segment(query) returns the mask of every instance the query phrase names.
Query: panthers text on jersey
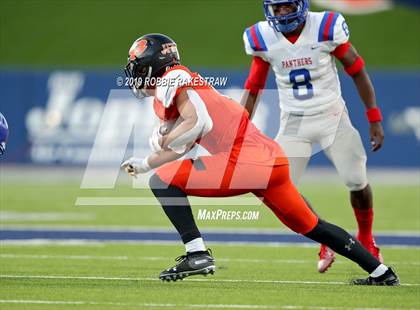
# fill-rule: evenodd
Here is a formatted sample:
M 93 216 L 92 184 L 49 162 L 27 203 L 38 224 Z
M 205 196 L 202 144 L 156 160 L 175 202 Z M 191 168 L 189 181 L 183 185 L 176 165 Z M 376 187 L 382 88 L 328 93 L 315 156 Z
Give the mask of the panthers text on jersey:
M 313 114 L 326 109 L 341 99 L 341 89 L 334 58 L 331 53 L 339 46 L 349 41 L 349 30 L 344 18 L 341 14 L 333 12 L 309 12 L 305 25 L 299 37 L 295 43 L 290 42 L 282 33 L 276 31 L 265 21 L 260 22 L 246 29 L 243 36 L 247 54 L 260 57 L 271 65 L 276 77 L 276 82 L 278 87 L 281 110 L 287 112 L 295 112 L 309 114 Z

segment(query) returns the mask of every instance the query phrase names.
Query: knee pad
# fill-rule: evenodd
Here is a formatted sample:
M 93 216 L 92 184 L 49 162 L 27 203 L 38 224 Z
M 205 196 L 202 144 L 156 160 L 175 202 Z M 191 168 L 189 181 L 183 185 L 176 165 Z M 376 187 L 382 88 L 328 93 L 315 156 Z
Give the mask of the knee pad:
M 368 181 L 365 173 L 354 173 L 349 176 L 345 178 L 344 183 L 345 181 L 345 184 L 350 191 L 359 191 L 363 189 L 368 185 Z
M 363 189 L 367 186 L 368 182 L 366 174 L 366 157 L 361 156 L 358 160 L 353 160 L 352 163 L 348 163 L 341 173 L 340 173 L 342 177 L 345 184 L 350 191 L 358 191 Z
M 360 184 L 352 183 L 346 183 L 347 188 L 348 186 L 349 191 L 360 191 L 364 189 L 368 184 L 367 180 L 365 183 L 358 183 Z

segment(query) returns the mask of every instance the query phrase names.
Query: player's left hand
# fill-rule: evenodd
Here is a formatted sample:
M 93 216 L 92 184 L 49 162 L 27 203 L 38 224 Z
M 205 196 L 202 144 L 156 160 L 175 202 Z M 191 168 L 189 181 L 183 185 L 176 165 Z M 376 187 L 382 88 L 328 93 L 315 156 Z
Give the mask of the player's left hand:
M 157 152 L 162 150 L 162 143 L 163 137 L 160 131 L 160 127 L 156 127 L 153 132 L 151 137 L 149 139 L 149 145 L 150 147 L 153 152 Z
M 370 124 L 370 140 L 372 148 L 373 153 L 374 152 L 378 150 L 382 147 L 384 140 L 384 133 L 383 128 L 381 122 L 375 122 Z
M 142 173 L 146 173 L 152 169 L 148 163 L 148 158 L 141 158 L 131 157 L 131 158 L 123 162 L 121 166 L 129 175 L 137 178 L 137 175 Z

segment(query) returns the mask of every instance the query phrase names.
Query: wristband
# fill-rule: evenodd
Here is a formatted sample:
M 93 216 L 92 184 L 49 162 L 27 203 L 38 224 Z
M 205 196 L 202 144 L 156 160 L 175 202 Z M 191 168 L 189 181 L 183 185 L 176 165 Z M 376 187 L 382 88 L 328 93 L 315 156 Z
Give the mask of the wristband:
M 141 167 L 142 168 L 138 169 L 142 171 L 139 173 L 145 173 L 151 170 L 152 169 L 149 164 L 148 161 L 149 156 L 148 156 L 142 160 Z
M 366 113 L 369 123 L 381 122 L 383 118 L 382 117 L 381 111 L 379 107 L 375 107 L 367 110 Z
M 365 65 L 365 63 L 363 59 L 359 56 L 351 66 L 345 67 L 345 70 L 348 75 L 353 76 L 362 70 Z

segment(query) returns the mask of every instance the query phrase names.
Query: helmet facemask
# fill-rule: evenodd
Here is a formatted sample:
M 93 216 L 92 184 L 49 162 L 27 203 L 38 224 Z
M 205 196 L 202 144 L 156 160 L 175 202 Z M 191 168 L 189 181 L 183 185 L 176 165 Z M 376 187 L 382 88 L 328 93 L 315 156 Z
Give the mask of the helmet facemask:
M 269 23 L 276 31 L 284 33 L 288 33 L 292 32 L 297 29 L 300 25 L 306 21 L 307 13 L 308 15 L 309 5 L 308 0 L 269 0 L 264 0 L 264 9 L 266 18 Z M 280 5 L 283 4 L 292 4 L 295 10 L 291 13 L 283 15 L 275 15 L 274 9 L 273 5 Z
M 124 70 L 125 74 L 128 79 L 128 84 L 133 93 L 136 98 L 142 99 L 150 95 L 146 91 L 147 85 L 146 81 L 151 79 L 152 73 L 152 66 L 143 66 L 136 60 L 134 61 L 129 61 Z

